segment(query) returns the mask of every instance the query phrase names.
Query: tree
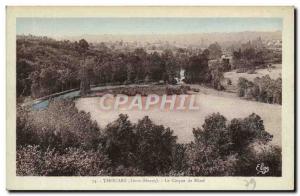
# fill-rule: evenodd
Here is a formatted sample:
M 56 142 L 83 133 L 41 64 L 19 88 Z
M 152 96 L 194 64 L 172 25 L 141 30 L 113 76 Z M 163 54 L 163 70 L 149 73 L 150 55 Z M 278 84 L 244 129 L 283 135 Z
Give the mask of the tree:
M 204 149 L 210 148 L 215 152 L 220 155 L 224 155 L 228 153 L 228 146 L 230 142 L 226 125 L 226 118 L 218 113 L 214 114 L 211 115 L 205 118 L 205 121 L 203 125 L 202 124 L 202 129 L 194 129 L 193 132 L 195 139 L 195 143 L 200 145 L 204 147 Z
M 188 61 L 188 65 L 185 72 L 185 76 L 186 80 L 190 83 L 202 83 L 206 82 L 207 78 L 207 74 L 209 73 L 208 60 L 206 54 L 202 53 L 203 54 L 194 55 L 190 57 Z
M 21 59 L 17 58 L 17 64 L 16 62 L 17 69 L 16 67 L 17 73 L 17 97 L 22 96 L 26 96 L 30 95 L 30 90 L 31 82 L 29 76 L 31 72 L 33 72 L 34 68 L 33 70 L 34 64 L 30 61 L 25 59 Z
M 233 55 L 232 60 L 233 68 L 240 68 L 242 65 L 243 67 L 242 62 L 242 53 L 240 48 L 238 51 L 233 51 Z
M 162 59 L 165 64 L 165 72 L 166 76 L 165 80 L 169 83 L 173 84 L 176 83 L 175 77 L 178 76 L 179 76 L 180 68 L 177 63 L 176 60 L 176 59 L 173 54 L 172 50 L 164 50 L 164 52 L 162 54 Z
M 253 83 L 242 77 L 241 76 L 238 80 L 238 85 L 237 83 L 238 88 L 238 92 L 237 92 L 239 97 L 244 97 L 249 89 L 249 87 L 252 87 L 253 85 Z
M 104 149 L 112 161 L 114 165 L 122 165 L 126 167 L 134 165 L 136 159 L 137 141 L 136 135 L 135 135 L 133 130 L 134 126 L 132 124 L 128 119 L 127 115 L 120 114 L 118 119 L 108 125 L 104 131 L 103 134 L 102 138 L 103 144 L 102 144 Z
M 246 118 L 242 119 L 233 119 L 230 123 L 228 127 L 228 129 L 232 144 L 232 149 L 237 152 L 242 153 L 246 151 L 250 144 L 257 142 L 265 143 L 270 142 L 273 136 L 266 132 L 264 126 L 263 121 L 260 116 L 257 115 L 253 113 L 254 114 L 252 114 Z
M 215 68 L 217 69 L 212 69 L 211 72 L 211 83 L 212 87 L 218 90 L 224 90 L 224 88 L 222 84 L 222 80 L 224 80 L 224 74 L 221 70 L 220 68 Z
M 163 80 L 166 78 L 163 78 L 165 71 L 165 63 L 161 56 L 156 52 L 154 52 L 154 53 L 150 55 L 149 60 L 149 74 L 152 80 L 157 81 Z
M 80 41 L 79 39 L 78 48 L 77 49 L 80 54 L 83 55 L 86 53 L 89 48 L 89 44 L 88 43 L 85 39 L 81 39 Z
M 226 124 L 226 118 L 218 113 L 217 114 L 213 114 L 207 117 L 206 118 L 202 128 L 198 128 L 193 130 L 195 141 L 190 146 L 187 151 L 188 174 L 195 176 L 215 176 L 232 175 L 234 171 L 235 157 L 234 155 L 230 155 L 230 145 L 231 143 Z
M 47 109 L 39 111 L 33 111 L 24 114 L 20 113 L 18 117 L 18 123 L 19 123 L 17 132 L 18 136 L 17 142 L 17 146 L 22 145 L 39 145 L 41 149 L 54 148 L 58 151 L 63 151 L 69 147 L 81 147 L 84 149 L 96 149 L 98 148 L 100 132 L 99 128 L 96 123 L 90 119 L 90 114 L 83 112 L 79 112 L 75 106 L 75 103 L 69 100 L 56 100 L 50 102 Z M 26 135 L 26 139 L 19 138 Z
M 138 143 L 137 148 L 136 157 L 137 155 L 137 166 L 142 169 L 145 173 L 145 175 L 162 175 L 170 171 L 172 167 L 172 151 L 176 144 L 177 137 L 173 136 L 173 132 L 170 128 L 166 128 L 161 125 L 156 125 L 150 120 L 148 116 L 145 116 L 142 120 L 138 121 L 135 127 L 135 131 L 137 138 Z
M 217 59 L 221 58 L 222 54 L 222 50 L 220 45 L 216 42 L 214 43 L 209 45 L 208 49 L 209 51 L 209 58 L 212 59 Z
M 80 93 L 81 95 L 85 95 L 89 93 L 90 91 L 90 85 L 89 72 L 87 67 L 85 66 L 87 65 L 81 65 L 80 74 L 80 82 L 81 80 L 80 87 Z
M 202 128 L 197 128 L 193 130 L 194 138 L 195 138 L 194 142 L 190 144 L 186 151 L 187 175 L 206 176 L 218 176 L 239 175 L 241 176 L 249 174 L 250 165 L 252 166 L 250 173 L 256 172 L 255 168 L 257 164 L 254 166 L 252 159 L 256 160 L 260 159 L 274 165 L 275 175 L 277 175 L 279 170 L 277 166 L 281 164 L 278 153 L 279 149 L 275 154 L 267 152 L 259 153 L 259 158 L 253 158 L 255 150 L 253 146 L 260 147 L 267 144 L 273 138 L 269 133 L 265 131 L 262 119 L 258 115 L 253 114 L 243 119 L 232 119 L 228 125 L 226 118 L 218 113 L 207 116 Z M 273 164 L 267 159 L 275 160 Z

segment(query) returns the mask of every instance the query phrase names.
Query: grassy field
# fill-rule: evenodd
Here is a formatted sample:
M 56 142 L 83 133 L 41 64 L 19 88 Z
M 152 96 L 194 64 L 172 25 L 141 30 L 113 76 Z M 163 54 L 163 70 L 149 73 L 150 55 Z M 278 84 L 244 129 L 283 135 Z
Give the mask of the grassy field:
M 218 112 L 223 115 L 229 120 L 233 118 L 242 118 L 254 113 L 255 113 L 262 117 L 266 130 L 274 136 L 272 143 L 281 146 L 281 105 L 267 104 L 258 102 L 243 100 L 225 93 L 221 93 L 217 91 L 210 90 L 200 91 L 197 95 L 196 104 L 200 106 L 200 110 L 194 111 L 161 111 L 157 109 L 145 111 L 131 110 L 103 111 L 100 106 L 100 98 L 98 97 L 81 98 L 76 100 L 76 105 L 79 110 L 83 110 L 90 113 L 93 120 L 96 120 L 100 127 L 103 127 L 117 118 L 120 113 L 128 114 L 130 121 L 136 122 L 144 116 L 147 115 L 157 124 L 161 124 L 169 127 L 174 130 L 174 134 L 178 136 L 178 142 L 185 143 L 190 142 L 193 138 L 192 129 L 202 125 L 206 116 Z
M 274 63 L 273 68 L 267 69 L 258 69 L 254 71 L 256 72 L 252 74 L 244 73 L 236 73 L 236 70 L 230 71 L 231 72 L 226 72 L 225 71 L 224 76 L 226 79 L 230 79 L 232 82 L 232 87 L 234 88 L 237 86 L 238 80 L 241 77 L 245 78 L 250 81 L 252 81 L 257 77 L 261 77 L 267 75 L 269 75 L 271 79 L 276 79 L 280 77 L 281 77 L 282 69 L 282 65 L 280 64 L 275 64 Z

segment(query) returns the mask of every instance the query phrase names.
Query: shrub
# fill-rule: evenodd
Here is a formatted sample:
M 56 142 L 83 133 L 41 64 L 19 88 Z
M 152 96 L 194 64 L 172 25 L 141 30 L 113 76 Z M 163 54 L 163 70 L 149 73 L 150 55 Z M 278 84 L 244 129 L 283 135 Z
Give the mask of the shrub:
M 26 176 L 93 176 L 110 175 L 111 171 L 111 164 L 109 159 L 102 152 L 98 151 L 91 151 L 93 150 L 86 151 L 80 148 L 70 148 L 66 149 L 65 153 L 61 153 L 49 148 L 45 151 L 41 150 L 38 146 L 25 146 L 17 149 L 17 155 L 16 159 L 17 163 L 17 175 Z
M 186 175 L 193 176 L 230 176 L 234 174 L 236 162 L 237 162 L 236 155 L 231 155 L 223 157 L 221 157 L 217 152 L 216 154 L 211 146 L 206 147 L 201 143 L 193 143 L 187 150 L 187 166 Z
M 119 94 L 123 94 L 129 96 L 134 96 L 138 94 L 145 96 L 152 94 L 163 95 L 168 94 L 166 95 L 183 94 L 187 94 L 187 91 L 191 90 L 190 86 L 184 85 L 170 85 L 164 86 L 166 85 L 161 86 L 159 85 L 155 86 L 151 85 L 153 86 L 141 86 L 119 87 L 111 89 L 104 89 L 92 92 L 88 95 L 91 96 L 108 93 L 116 95 Z
M 118 165 L 122 164 L 126 167 L 134 164 L 136 160 L 136 156 L 135 152 L 137 147 L 137 138 L 133 130 L 134 126 L 128 119 L 127 115 L 120 114 L 118 119 L 113 122 L 109 124 L 103 132 L 102 141 L 103 147 L 105 151 L 108 155 L 111 160 L 112 160 L 113 164 Z
M 29 117 L 29 112 L 26 108 L 18 107 L 17 106 L 16 125 L 16 141 L 17 145 L 34 144 L 38 144 L 38 139 L 36 136 L 36 131 L 32 126 L 32 122 L 29 120 L 31 120 Z
M 92 150 L 86 151 L 80 148 L 68 148 L 64 154 L 61 154 L 52 150 L 47 150 L 44 154 L 43 161 L 44 159 L 44 167 L 42 171 L 41 175 L 50 176 L 96 176 L 111 175 L 111 163 L 108 157 L 101 152 Z
M 100 130 L 95 122 L 91 121 L 90 114 L 83 112 L 79 112 L 72 101 L 58 100 L 50 102 L 48 109 L 40 111 L 32 111 L 25 114 L 27 115 L 18 112 L 17 131 L 17 145 L 22 145 L 26 144 L 33 145 L 40 145 L 41 148 L 45 149 L 54 147 L 58 150 L 63 150 L 68 147 L 82 147 L 88 149 L 97 148 L 99 141 Z M 27 139 L 22 139 L 21 137 L 25 137 Z
M 211 79 L 210 80 L 210 84 L 214 89 L 219 90 L 224 90 L 224 85 L 223 87 L 222 82 L 224 79 L 224 75 L 223 71 L 219 68 L 214 69 L 210 70 Z
M 130 169 L 133 173 L 148 175 L 163 175 L 171 169 L 172 163 L 172 151 L 176 143 L 176 138 L 171 130 L 162 126 L 156 125 L 146 116 L 136 124 L 132 124 L 128 119 L 128 116 L 121 114 L 117 120 L 107 126 L 105 130 L 102 138 L 104 150 L 108 155 L 115 167 L 120 169 L 115 170 L 116 175 L 128 174 L 125 169 Z
M 246 94 L 248 89 L 253 86 L 252 82 L 251 82 L 246 79 L 242 77 L 241 76 L 238 80 L 238 85 L 237 83 L 238 89 L 238 96 L 240 97 L 244 97 Z
M 145 173 L 145 175 L 162 175 L 166 173 L 171 169 L 172 163 L 172 151 L 175 146 L 177 137 L 173 135 L 173 131 L 161 125 L 156 125 L 150 120 L 148 116 L 146 116 L 136 124 L 135 128 L 135 132 L 137 137 L 138 144 L 137 145 L 137 150 L 136 154 L 137 158 L 137 166 L 142 169 Z
M 246 72 L 249 74 L 256 74 L 256 73 L 255 69 L 251 69 Z
M 254 165 L 263 162 L 273 167 L 269 175 L 278 175 L 279 169 L 281 172 L 281 161 L 280 157 L 281 149 L 276 147 L 268 150 L 261 150 L 261 152 L 254 151 L 253 148 L 266 145 L 273 138 L 269 133 L 265 131 L 262 119 L 258 115 L 253 114 L 243 119 L 233 119 L 228 125 L 226 118 L 217 113 L 211 115 L 206 118 L 202 128 L 198 128 L 193 130 L 195 141 L 187 148 L 186 153 L 187 167 L 186 174 L 196 176 L 209 176 L 248 175 L 255 175 L 256 171 Z
M 229 156 L 230 144 L 230 140 L 228 132 L 226 125 L 226 118 L 218 113 L 206 117 L 205 121 L 202 127 L 202 129 L 198 128 L 193 130 L 193 132 L 195 139 L 194 143 L 191 144 L 187 151 L 187 159 L 188 169 L 187 174 L 195 176 L 220 176 L 229 175 L 233 172 L 231 170 L 235 161 L 234 156 Z
M 172 156 L 172 169 L 169 174 L 170 175 L 174 176 L 179 175 L 184 175 L 184 174 L 187 169 L 187 159 L 186 152 L 189 145 L 190 144 L 176 144 L 174 148 L 173 147 Z
M 228 131 L 226 125 L 226 118 L 218 113 L 217 114 L 213 114 L 205 118 L 205 121 L 203 125 L 202 124 L 202 129 L 198 128 L 199 129 L 193 129 L 193 133 L 195 138 L 195 143 L 206 148 L 210 148 L 218 154 L 223 155 L 227 153 L 229 149 L 228 145 L 230 144 L 230 139 L 228 133 Z
M 101 176 L 105 175 L 118 176 L 155 176 L 159 175 L 184 176 L 255 176 L 260 175 L 281 176 L 281 148 L 267 144 L 272 139 L 272 135 L 265 131 L 263 121 L 256 113 L 242 119 L 232 119 L 229 123 L 225 117 L 218 113 L 207 116 L 202 127 L 193 129 L 194 141 L 188 144 L 178 144 L 172 130 L 161 125 L 154 124 L 147 116 L 135 123 L 130 122 L 127 115 L 121 114 L 118 119 L 113 122 L 100 132 L 99 128 L 90 119 L 89 114 L 78 112 L 73 103 L 66 101 L 53 101 L 47 110 L 31 112 L 18 107 L 17 124 L 17 154 L 16 159 L 17 175 L 26 176 Z M 266 174 L 258 173 L 257 164 L 263 164 L 270 169 Z
M 249 146 L 251 144 L 255 142 L 262 143 L 264 144 L 270 141 L 271 141 L 273 136 L 266 132 L 261 117 L 253 113 L 249 116 L 243 119 L 233 119 L 228 126 L 228 130 L 229 136 L 231 139 L 231 144 L 232 142 L 231 148 L 236 152 L 243 153 Z
M 135 167 L 130 166 L 128 167 L 123 166 L 125 165 L 120 165 L 116 167 L 113 171 L 112 176 L 144 176 L 144 171 L 141 170 Z
M 17 149 L 16 154 L 16 174 L 19 176 L 37 176 L 41 175 L 42 165 L 42 154 L 41 152 L 38 148 L 38 146 L 28 146 L 26 147 L 21 147 Z
M 239 158 L 236 167 L 235 175 L 238 176 L 281 176 L 282 174 L 282 164 L 281 148 L 277 146 L 273 146 L 268 144 L 269 145 L 260 145 L 255 147 L 253 146 L 243 153 L 239 155 Z M 263 167 L 267 167 L 267 171 L 268 172 L 264 173 L 258 172 L 262 169 L 260 167 L 263 163 Z
M 282 80 L 283 79 L 279 78 L 275 80 L 271 79 L 269 75 L 267 75 L 260 78 L 258 77 L 254 79 L 254 82 L 248 81 L 247 79 L 243 78 L 239 78 L 238 85 L 238 96 L 243 97 L 245 97 L 249 99 L 253 99 L 260 102 L 276 104 L 281 104 L 282 102 Z

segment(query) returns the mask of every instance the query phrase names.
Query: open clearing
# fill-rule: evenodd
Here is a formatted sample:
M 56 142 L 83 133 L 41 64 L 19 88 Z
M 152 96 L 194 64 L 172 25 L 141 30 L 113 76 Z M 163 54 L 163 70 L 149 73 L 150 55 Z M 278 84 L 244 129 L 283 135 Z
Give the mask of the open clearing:
M 232 85 L 236 86 L 240 77 L 246 78 L 247 80 L 252 81 L 257 77 L 261 77 L 267 75 L 269 75 L 271 79 L 276 79 L 280 77 L 281 77 L 282 69 L 282 65 L 280 64 L 275 64 L 274 63 L 273 68 L 267 69 L 258 69 L 254 71 L 257 72 L 253 74 L 243 73 L 236 73 L 236 70 L 234 70 L 230 72 L 226 72 L 224 73 L 224 77 L 229 79 L 232 81 Z
M 128 114 L 129 118 L 133 123 L 147 115 L 157 124 L 160 124 L 171 128 L 176 136 L 178 136 L 178 143 L 186 143 L 193 140 L 192 128 L 201 127 L 204 122 L 205 117 L 213 113 L 217 113 L 218 112 L 223 115 L 229 120 L 233 118 L 242 118 L 246 117 L 252 113 L 256 113 L 263 119 L 266 130 L 274 136 L 271 143 L 277 145 L 281 146 L 281 105 L 269 104 L 245 100 L 234 97 L 228 97 L 216 94 L 209 94 L 200 92 L 197 95 L 196 103 L 200 106 L 200 110 L 194 111 L 163 111 L 156 109 L 144 111 L 134 110 L 113 110 L 105 111 L 100 108 L 100 97 L 79 98 L 75 101 L 78 109 L 83 110 L 90 113 L 93 120 L 97 121 L 100 127 L 104 127 L 109 123 L 117 119 L 120 113 Z

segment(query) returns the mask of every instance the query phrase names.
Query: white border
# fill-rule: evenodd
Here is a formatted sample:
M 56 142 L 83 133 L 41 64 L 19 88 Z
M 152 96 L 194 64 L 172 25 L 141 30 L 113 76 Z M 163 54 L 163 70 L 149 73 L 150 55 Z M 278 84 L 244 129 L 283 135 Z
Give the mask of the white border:
M 63 3 L 66 1 L 61 1 L 57 2 L 53 1 L 55 5 L 56 4 L 60 4 L 63 5 L 67 3 Z M 90 2 L 84 1 L 84 3 L 93 5 L 95 4 L 94 1 L 88 1 Z M 284 1 L 284 3 L 277 1 L 275 1 L 282 5 L 286 5 L 287 3 L 287 1 Z M 210 5 L 216 4 L 214 0 L 212 0 L 210 1 L 209 2 Z M 73 1 L 71 2 L 75 5 L 81 5 L 81 3 L 77 3 Z M 190 4 L 189 2 L 191 1 L 185 1 L 184 5 L 188 5 Z M 167 4 L 165 3 L 161 3 L 164 1 L 158 1 L 160 2 L 156 4 Z M 218 0 L 217 4 L 223 4 L 225 3 L 220 3 Z M 18 3 L 17 4 L 17 5 L 21 5 L 22 3 L 20 2 Z M 18 1 L 13 1 L 12 0 L 13 4 L 16 4 L 14 3 Z M 266 4 L 265 5 L 270 3 L 267 3 L 269 1 L 263 1 L 266 2 Z M 39 2 L 40 4 L 44 4 L 43 2 Z M 48 4 L 52 4 L 49 2 L 45 3 Z M 3 70 L 1 70 L 2 72 L 0 73 L 4 73 Z M 5 123 L 6 122 L 1 123 L 4 125 Z M 294 1 L 295 3 L 299 1 Z M 2 83 L 2 86 L 4 86 L 3 84 L 5 83 Z M 104 3 L 107 4 L 111 4 L 109 3 Z M 175 2 L 176 5 L 176 1 L 172 1 Z M 251 1 L 254 2 L 255 5 L 255 1 Z M 138 3 L 134 3 L 132 4 L 136 4 Z M 2 36 L 2 40 L 4 40 L 3 38 Z M 240 3 L 240 1 L 237 2 Z M 233 1 L 236 2 L 238 1 Z M 28 3 L 31 4 L 33 3 Z M 191 3 L 194 4 L 196 3 Z M 1 77 L 4 78 L 6 77 Z M 31 2 L 33 2 L 32 0 Z M 114 2 L 116 2 L 115 0 Z M 257 2 L 259 2 L 258 0 Z M 2 18 L 4 18 L 3 16 Z M 2 43 L 4 43 L 3 41 Z M 2 138 L 4 138 L 3 136 Z M 153 1 L 152 2 L 153 4 Z M 155 1 L 154 2 L 155 4 Z M 260 3 L 261 5 L 261 2 Z M 206 4 L 207 6 L 207 3 Z M 274 6 L 274 3 L 273 4 Z M 3 100 L 3 97 L 2 98 Z M 4 106 L 5 108 L 5 105 Z

